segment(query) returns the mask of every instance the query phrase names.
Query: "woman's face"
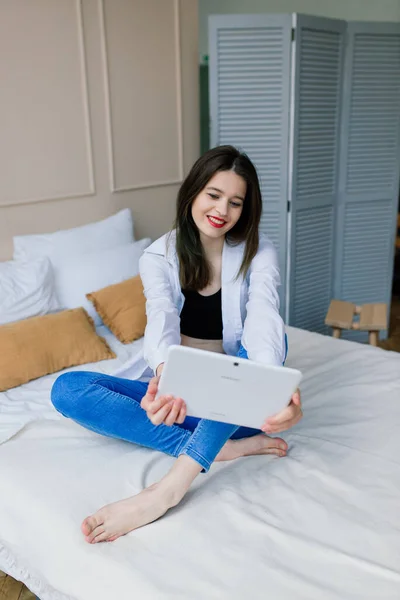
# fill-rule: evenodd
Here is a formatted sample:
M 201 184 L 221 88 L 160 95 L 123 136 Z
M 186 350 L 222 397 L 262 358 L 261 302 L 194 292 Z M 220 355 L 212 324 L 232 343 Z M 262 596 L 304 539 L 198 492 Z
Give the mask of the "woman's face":
M 233 171 L 219 171 L 208 182 L 204 189 L 200 192 L 193 202 L 191 207 L 193 219 L 202 237 L 215 239 L 226 235 L 228 231 L 232 229 L 238 221 L 241 215 L 247 188 L 245 180 Z

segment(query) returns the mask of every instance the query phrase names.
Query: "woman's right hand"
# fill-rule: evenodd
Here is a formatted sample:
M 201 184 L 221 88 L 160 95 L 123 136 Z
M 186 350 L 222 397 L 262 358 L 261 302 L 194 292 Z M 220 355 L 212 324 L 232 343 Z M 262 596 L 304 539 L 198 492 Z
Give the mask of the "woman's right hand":
M 181 424 L 184 422 L 186 415 L 186 403 L 180 398 L 175 398 L 171 395 L 163 395 L 156 398 L 160 376 L 156 376 L 150 380 L 147 392 L 141 401 L 141 406 L 146 412 L 148 417 L 153 424 L 157 425 L 163 424 L 171 427 L 175 423 Z

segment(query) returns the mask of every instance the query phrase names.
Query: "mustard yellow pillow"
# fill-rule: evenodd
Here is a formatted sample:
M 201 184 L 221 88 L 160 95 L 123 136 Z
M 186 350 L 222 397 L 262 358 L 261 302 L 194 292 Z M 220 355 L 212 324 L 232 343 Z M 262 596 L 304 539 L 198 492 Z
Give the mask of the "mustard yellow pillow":
M 83 308 L 78 308 L 49 315 L 35 317 L 7 324 L 0 326 L 0 391 L 4 391 L 45 375 L 70 367 L 83 364 L 96 362 L 116 357 L 104 339 L 98 336 L 92 320 Z
M 122 343 L 126 344 L 138 339 L 144 335 L 146 324 L 145 299 L 141 277 L 138 275 L 129 279 L 117 284 L 111 285 L 100 290 L 86 295 L 89 301 L 93 303 L 95 309 L 104 323 L 111 331 Z

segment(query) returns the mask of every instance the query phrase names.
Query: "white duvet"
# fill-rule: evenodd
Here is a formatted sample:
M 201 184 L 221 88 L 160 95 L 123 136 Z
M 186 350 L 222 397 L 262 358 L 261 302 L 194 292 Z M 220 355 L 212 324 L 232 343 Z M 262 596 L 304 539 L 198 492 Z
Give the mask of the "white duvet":
M 158 521 L 109 544 L 86 545 L 80 532 L 81 520 L 104 504 L 135 494 L 162 476 L 174 460 L 156 452 L 91 433 L 58 415 L 50 405 L 49 396 L 53 375 L 0 395 L 0 492 L 0 568 L 26 583 L 43 600 L 202 599 L 341 600 L 400 600 L 400 355 L 289 328 L 289 365 L 303 370 L 302 394 L 305 414 L 301 423 L 283 436 L 289 442 L 289 455 L 283 459 L 259 456 L 213 466 L 208 475 L 200 475 L 182 504 Z M 94 365 L 92 369 L 135 377 L 133 366 L 141 350 L 141 341 L 125 348 L 107 334 L 119 358 Z

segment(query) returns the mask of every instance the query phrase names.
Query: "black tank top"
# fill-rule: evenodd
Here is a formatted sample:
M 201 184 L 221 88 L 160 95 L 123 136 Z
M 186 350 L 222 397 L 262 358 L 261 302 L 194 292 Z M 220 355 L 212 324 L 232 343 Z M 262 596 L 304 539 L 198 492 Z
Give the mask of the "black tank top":
M 222 321 L 221 290 L 209 296 L 203 296 L 196 291 L 188 290 L 181 290 L 186 299 L 180 316 L 181 322 L 181 334 L 186 335 L 193 338 L 209 340 L 221 340 L 223 327 Z

